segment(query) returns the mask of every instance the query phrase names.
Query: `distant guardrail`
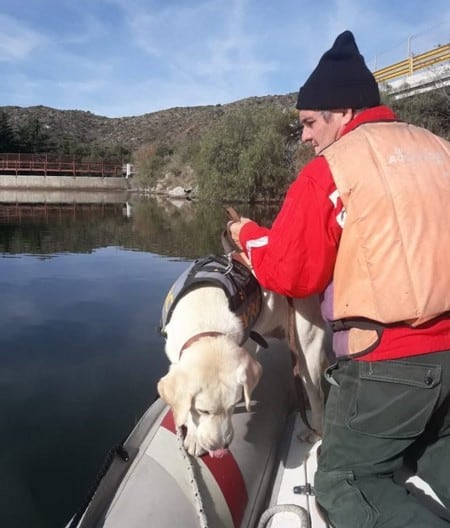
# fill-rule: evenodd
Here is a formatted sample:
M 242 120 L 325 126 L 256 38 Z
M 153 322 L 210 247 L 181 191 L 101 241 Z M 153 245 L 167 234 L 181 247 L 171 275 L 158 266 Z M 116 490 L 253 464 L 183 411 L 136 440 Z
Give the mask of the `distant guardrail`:
M 54 158 L 45 154 L 9 153 L 0 153 L 0 174 L 23 175 L 81 176 L 107 177 L 119 177 L 123 176 L 123 164 L 103 162 L 82 162 L 71 159 Z
M 409 76 L 420 70 L 434 66 L 437 64 L 450 61 L 450 44 L 446 44 L 437 47 L 429 51 L 416 55 L 412 55 L 408 58 L 386 67 L 374 71 L 373 74 L 378 83 L 383 83 L 399 77 Z

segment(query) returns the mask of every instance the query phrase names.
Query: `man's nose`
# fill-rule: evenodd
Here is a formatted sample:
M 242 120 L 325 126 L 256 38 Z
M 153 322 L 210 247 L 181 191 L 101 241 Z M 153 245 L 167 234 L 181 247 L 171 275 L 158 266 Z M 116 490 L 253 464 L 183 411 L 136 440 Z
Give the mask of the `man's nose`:
M 301 138 L 302 143 L 305 143 L 311 140 L 311 137 L 309 133 L 305 127 L 304 127 L 302 131 Z

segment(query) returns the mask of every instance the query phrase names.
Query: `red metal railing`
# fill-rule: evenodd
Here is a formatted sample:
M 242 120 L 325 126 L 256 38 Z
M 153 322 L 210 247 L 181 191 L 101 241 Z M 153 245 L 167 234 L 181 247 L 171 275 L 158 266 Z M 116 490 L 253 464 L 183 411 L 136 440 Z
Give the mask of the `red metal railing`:
M 66 158 L 59 158 L 50 156 L 46 154 L 1 153 L 0 154 L 0 174 L 7 175 L 31 175 L 72 176 L 119 177 L 123 175 L 123 167 L 121 163 L 96 162 L 84 162 Z

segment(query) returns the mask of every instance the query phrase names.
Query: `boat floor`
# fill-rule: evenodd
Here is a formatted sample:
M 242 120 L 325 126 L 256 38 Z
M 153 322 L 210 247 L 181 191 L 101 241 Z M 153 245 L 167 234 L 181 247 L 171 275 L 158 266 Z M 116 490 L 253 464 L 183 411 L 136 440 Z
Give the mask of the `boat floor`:
M 298 413 L 294 418 L 292 426 L 292 434 L 289 435 L 274 484 L 274 490 L 269 507 L 285 505 L 293 505 L 300 506 L 308 512 L 311 523 L 311 528 L 328 528 L 329 526 L 320 513 L 313 494 L 314 475 L 317 467 L 317 451 L 320 445 L 320 440 L 311 442 L 305 439 L 310 433 L 309 429 L 304 424 Z M 281 511 L 272 517 L 270 528 L 299 528 L 299 516 L 287 510 Z
M 332 527 L 326 521 L 319 509 L 313 493 L 314 476 L 317 466 L 317 452 L 321 441 L 311 442 L 305 440 L 309 431 L 298 414 L 294 417 L 292 432 L 289 436 L 280 464 L 275 482 L 269 507 L 285 505 L 295 505 L 304 508 L 308 513 L 310 521 L 310 528 L 328 528 Z M 439 500 L 431 487 L 419 477 L 411 474 L 405 469 L 395 474 L 395 480 L 406 487 L 410 492 L 415 495 L 430 509 L 450 521 L 450 513 Z M 282 511 L 274 515 L 268 527 L 272 528 L 299 528 L 299 516 L 286 510 L 287 511 Z M 306 493 L 294 492 L 302 488 Z

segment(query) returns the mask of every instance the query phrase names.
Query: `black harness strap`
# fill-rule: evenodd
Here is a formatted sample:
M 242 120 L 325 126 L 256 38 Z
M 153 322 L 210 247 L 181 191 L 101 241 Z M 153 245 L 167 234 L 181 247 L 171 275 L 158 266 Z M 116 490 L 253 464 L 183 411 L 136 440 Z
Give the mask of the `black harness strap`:
M 243 328 L 243 339 L 241 344 L 250 337 L 266 348 L 268 343 L 251 330 L 259 315 L 262 305 L 262 293 L 261 288 L 254 275 L 241 261 L 234 259 L 232 255 L 210 255 L 196 260 L 178 279 L 171 288 L 164 303 L 161 317 L 160 332 L 164 336 L 166 325 L 169 323 L 175 307 L 178 302 L 183 296 L 196 289 L 208 286 L 220 287 L 225 293 L 230 311 L 242 320 Z
M 391 323 L 383 323 L 362 317 L 355 317 L 351 318 L 346 318 L 329 321 L 330 329 L 335 332 L 356 328 L 366 330 L 375 330 L 380 335 L 382 335 L 384 328 L 392 328 L 405 326 L 411 328 L 415 328 L 406 321 L 403 321 Z M 446 311 L 432 319 L 428 320 L 423 324 L 428 324 L 433 321 L 436 321 L 450 317 L 450 311 Z M 420 328 L 421 324 L 416 327 Z
M 385 327 L 398 326 L 398 324 L 384 324 L 364 318 L 344 318 L 346 319 L 341 319 L 330 321 L 329 322 L 330 327 L 333 332 L 348 330 L 355 328 L 366 330 L 375 330 L 379 333 L 381 333 Z

